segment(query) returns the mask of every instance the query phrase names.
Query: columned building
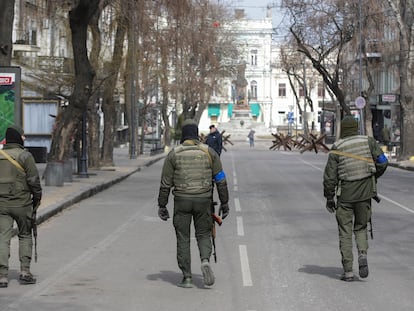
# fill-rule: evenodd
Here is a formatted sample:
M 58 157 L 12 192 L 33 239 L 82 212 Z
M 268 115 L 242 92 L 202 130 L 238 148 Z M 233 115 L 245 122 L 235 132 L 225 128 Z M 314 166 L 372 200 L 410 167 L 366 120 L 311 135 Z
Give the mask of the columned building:
M 237 68 L 237 76 L 234 80 L 223 81 L 222 85 L 228 93 L 222 97 L 213 95 L 207 111 L 204 112 L 200 122 L 200 129 L 205 132 L 210 124 L 215 124 L 222 130 L 232 134 L 232 137 L 244 134 L 248 129 L 253 128 L 259 134 L 268 134 L 293 129 L 302 130 L 302 116 L 298 115 L 297 100 L 291 87 L 287 74 L 283 71 L 280 59 L 280 48 L 279 43 L 273 40 L 274 30 L 272 23 L 271 10 L 269 9 L 264 19 L 257 20 L 247 19 L 238 10 L 235 20 L 229 26 L 236 40 L 242 57 L 234 64 Z M 324 101 L 325 91 L 321 78 L 319 83 L 313 83 L 308 87 L 315 107 L 313 113 L 307 112 L 306 119 L 315 123 L 317 132 L 321 129 L 318 120 L 318 113 L 321 109 L 317 103 Z M 310 64 L 304 69 L 311 78 L 312 69 Z M 303 89 L 299 103 L 304 111 Z M 297 93 L 301 94 L 300 86 L 297 86 Z

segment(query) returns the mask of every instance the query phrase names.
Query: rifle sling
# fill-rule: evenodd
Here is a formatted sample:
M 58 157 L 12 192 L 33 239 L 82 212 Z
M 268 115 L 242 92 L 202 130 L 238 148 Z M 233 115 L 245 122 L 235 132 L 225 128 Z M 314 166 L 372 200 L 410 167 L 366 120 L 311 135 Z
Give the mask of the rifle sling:
M 0 154 L 1 154 L 8 160 L 19 170 L 24 173 L 25 173 L 25 171 L 23 167 L 14 159 L 6 152 L 4 150 L 0 150 Z
M 344 152 L 337 150 L 331 150 L 330 152 L 335 154 L 347 157 L 349 157 L 363 161 L 369 162 L 370 163 L 374 163 L 373 159 L 372 158 L 368 158 L 353 154 L 352 153 Z

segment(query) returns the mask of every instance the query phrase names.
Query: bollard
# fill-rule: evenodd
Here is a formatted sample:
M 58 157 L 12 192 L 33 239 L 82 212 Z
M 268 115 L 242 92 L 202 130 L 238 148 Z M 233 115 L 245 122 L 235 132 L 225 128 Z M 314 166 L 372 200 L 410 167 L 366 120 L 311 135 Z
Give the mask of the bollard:
M 73 180 L 73 166 L 72 161 L 70 158 L 69 160 L 65 160 L 63 163 L 64 177 L 64 182 L 72 182 Z
M 44 173 L 45 183 L 46 186 L 59 186 L 57 187 L 63 186 L 64 182 L 64 163 L 62 162 L 48 162 Z

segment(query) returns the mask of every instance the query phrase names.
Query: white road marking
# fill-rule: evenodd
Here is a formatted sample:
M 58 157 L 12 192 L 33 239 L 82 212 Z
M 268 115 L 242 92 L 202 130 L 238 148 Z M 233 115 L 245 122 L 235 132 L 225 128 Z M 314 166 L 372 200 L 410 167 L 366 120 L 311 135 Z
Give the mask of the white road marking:
M 237 179 L 235 176 L 233 179 L 233 183 L 235 186 L 239 183 L 237 183 Z
M 238 236 L 244 236 L 244 235 L 243 218 L 241 216 L 237 216 L 236 218 L 237 226 L 237 230 Z
M 379 195 L 379 197 L 393 204 L 410 213 L 414 214 L 414 210 L 411 209 L 391 199 L 382 195 Z
M 246 245 L 239 245 L 240 258 L 241 262 L 241 266 L 243 282 L 243 286 L 253 286 L 251 275 L 248 258 Z
M 234 191 L 238 191 L 238 186 L 234 186 Z
M 236 197 L 235 199 L 234 197 L 235 211 L 237 212 L 241 212 L 241 208 L 240 201 L 238 197 Z
M 385 196 L 381 195 L 379 195 L 379 197 L 389 202 L 406 211 L 410 213 L 414 214 L 414 210 L 407 207 Z M 300 161 L 318 170 L 323 171 L 322 169 L 308 162 L 301 159 L 300 160 Z

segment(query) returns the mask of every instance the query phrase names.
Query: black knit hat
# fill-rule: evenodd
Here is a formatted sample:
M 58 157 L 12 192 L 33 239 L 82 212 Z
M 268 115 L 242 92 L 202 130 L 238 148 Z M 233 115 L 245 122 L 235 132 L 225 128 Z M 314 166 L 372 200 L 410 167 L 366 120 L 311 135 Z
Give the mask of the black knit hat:
M 6 142 L 7 144 L 11 143 L 15 143 L 19 144 L 23 146 L 24 144 L 22 137 L 24 134 L 24 132 L 22 128 L 16 125 L 14 125 L 9 127 L 8 127 L 6 131 Z
M 355 135 L 358 135 L 358 120 L 356 119 L 351 115 L 347 115 L 342 119 L 341 124 L 341 133 L 340 137 L 342 138 Z
M 193 120 L 192 119 L 188 119 L 183 122 L 181 138 L 180 143 L 181 143 L 188 139 L 194 139 L 198 140 L 199 138 L 198 131 L 198 127 L 197 123 Z

